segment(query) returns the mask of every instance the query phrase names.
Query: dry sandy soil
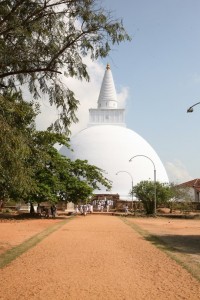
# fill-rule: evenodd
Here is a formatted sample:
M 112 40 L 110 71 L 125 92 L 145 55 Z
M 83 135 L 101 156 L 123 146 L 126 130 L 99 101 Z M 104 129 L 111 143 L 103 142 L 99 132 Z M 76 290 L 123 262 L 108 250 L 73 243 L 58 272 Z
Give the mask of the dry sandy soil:
M 159 249 L 153 244 L 138 233 L 138 227 L 148 231 L 171 245 L 179 239 L 183 241 L 175 244 L 176 252 L 185 252 L 185 256 L 195 255 L 199 258 L 200 252 L 199 245 L 195 248 L 195 242 L 189 245 L 189 238 L 194 239 L 199 243 L 200 231 L 200 220 L 171 220 L 163 218 L 150 219 L 140 218 L 119 218 L 114 216 L 98 215 L 89 215 L 85 217 L 78 216 L 67 221 L 59 228 L 35 246 L 31 248 L 0 270 L 0 299 L 5 300 L 39 299 L 43 300 L 48 299 L 68 300 L 102 299 L 109 300 L 114 299 L 127 300 L 132 299 L 136 300 L 145 299 L 168 299 L 172 300 L 179 299 L 200 299 L 200 283 L 186 270 L 164 252 Z M 1 252 L 5 255 L 8 249 L 25 241 L 30 237 L 46 229 L 61 220 L 27 220 L 19 222 L 0 222 L 0 230 Z M 184 245 L 184 240 L 188 241 Z

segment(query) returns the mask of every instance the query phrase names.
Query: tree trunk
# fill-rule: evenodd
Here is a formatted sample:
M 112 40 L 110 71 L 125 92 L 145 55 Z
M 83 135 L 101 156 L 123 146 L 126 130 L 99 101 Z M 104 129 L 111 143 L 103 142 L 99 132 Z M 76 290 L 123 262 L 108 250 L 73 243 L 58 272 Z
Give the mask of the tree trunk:
M 35 212 L 34 208 L 33 203 L 30 203 L 30 214 L 34 214 Z
M 2 200 L 0 200 L 0 210 L 1 212 L 4 206 L 4 201 Z
M 150 215 L 154 214 L 154 201 L 148 200 L 146 201 L 144 201 L 143 204 L 146 211 L 147 216 L 148 215 Z

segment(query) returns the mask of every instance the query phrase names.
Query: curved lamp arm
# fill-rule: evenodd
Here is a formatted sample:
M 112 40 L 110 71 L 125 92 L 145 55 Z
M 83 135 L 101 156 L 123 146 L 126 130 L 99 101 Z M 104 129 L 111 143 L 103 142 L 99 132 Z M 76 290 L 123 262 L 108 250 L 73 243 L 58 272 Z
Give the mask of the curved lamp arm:
M 136 155 L 134 156 L 128 161 L 131 162 L 133 158 L 138 157 L 145 157 L 151 161 L 154 167 L 154 171 L 155 169 L 155 165 L 153 161 L 152 162 L 152 158 L 151 160 L 148 156 L 144 155 Z
M 193 107 L 199 104 L 200 104 L 200 102 L 198 102 L 196 103 L 187 109 L 187 113 L 189 113 L 193 112 Z
M 118 175 L 120 173 L 126 173 L 130 176 L 132 181 L 133 181 L 133 177 L 132 176 L 129 172 L 125 171 L 119 171 L 115 174 Z

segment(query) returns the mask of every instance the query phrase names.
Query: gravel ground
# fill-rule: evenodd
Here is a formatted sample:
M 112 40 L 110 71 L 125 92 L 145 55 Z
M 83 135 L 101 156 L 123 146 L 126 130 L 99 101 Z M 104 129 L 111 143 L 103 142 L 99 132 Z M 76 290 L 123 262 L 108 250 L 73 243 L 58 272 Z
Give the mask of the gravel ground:
M 164 253 L 147 241 L 119 218 L 113 216 L 97 215 L 89 215 L 85 217 L 81 216 L 75 217 L 45 239 L 12 262 L 6 267 L 0 270 L 0 299 L 7 300 L 39 299 L 78 300 L 102 299 L 106 300 L 117 299 L 123 300 L 160 299 L 164 300 L 191 299 L 195 300 L 200 299 L 200 284 L 184 269 Z M 37 220 L 38 224 L 45 220 Z

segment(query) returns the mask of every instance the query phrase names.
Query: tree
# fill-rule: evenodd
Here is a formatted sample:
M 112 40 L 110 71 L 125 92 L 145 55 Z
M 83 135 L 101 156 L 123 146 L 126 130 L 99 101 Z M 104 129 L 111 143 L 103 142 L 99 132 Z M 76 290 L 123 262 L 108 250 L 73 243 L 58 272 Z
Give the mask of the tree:
M 107 56 L 113 45 L 130 39 L 125 30 L 121 21 L 112 20 L 111 14 L 99 6 L 97 0 L 37 0 L 6 0 L 0 2 L 0 105 L 0 124 L 2 129 L 0 135 L 0 146 L 2 155 L 0 159 L 0 185 L 1 189 L 0 193 L 1 199 L 8 197 L 29 199 L 30 193 L 35 194 L 39 187 L 39 182 L 35 177 L 36 172 L 42 184 L 39 189 L 52 196 L 53 187 L 56 191 L 60 183 L 53 172 L 59 170 L 52 166 L 56 156 L 52 160 L 53 151 L 50 143 L 50 152 L 45 151 L 48 138 L 52 138 L 51 134 L 46 132 L 43 137 L 35 132 L 34 121 L 38 109 L 31 103 L 27 103 L 23 100 L 21 92 L 23 85 L 27 84 L 30 92 L 36 100 L 47 93 L 50 103 L 56 106 L 60 112 L 59 121 L 55 123 L 52 129 L 60 130 L 62 125 L 68 130 L 71 123 L 77 121 L 75 113 L 79 103 L 72 91 L 62 83 L 61 72 L 66 76 L 89 80 L 87 68 L 83 61 L 84 56 L 89 55 L 92 59 L 96 59 Z M 77 175 L 73 176 L 80 184 L 81 176 L 89 186 L 93 189 L 98 185 L 98 181 L 109 185 L 107 181 L 100 175 L 102 171 L 92 165 L 81 171 L 74 165 Z
M 28 83 L 30 93 L 37 99 L 43 94 L 47 94 L 49 98 L 50 103 L 56 105 L 60 112 L 60 120 L 54 124 L 54 128 L 59 130 L 62 123 L 67 130 L 71 122 L 76 122 L 77 120 L 75 113 L 79 103 L 70 89 L 63 84 L 62 80 L 61 73 L 68 77 L 72 77 L 89 80 L 89 75 L 87 71 L 87 67 L 83 62 L 83 57 L 89 54 L 93 60 L 107 56 L 113 45 L 130 39 L 123 26 L 122 21 L 117 21 L 113 20 L 111 14 L 99 6 L 99 2 L 95 0 L 37 0 L 19 0 L 15 1 L 11 0 L 6 0 L 0 2 L 0 86 L 3 91 L 10 87 L 19 90 L 23 84 Z
M 35 169 L 34 178 L 36 184 L 36 188 L 33 193 L 31 193 L 27 199 L 27 201 L 37 202 L 48 201 L 52 203 L 56 203 L 60 200 L 64 200 L 76 202 L 86 199 L 93 194 L 94 189 L 98 189 L 100 184 L 105 186 L 109 189 L 111 185 L 108 179 L 103 176 L 103 171 L 97 167 L 89 164 L 85 161 L 80 160 L 72 161 L 70 159 L 63 156 L 54 148 L 54 143 L 59 143 L 67 145 L 66 137 L 60 134 L 48 131 L 40 132 L 35 133 L 34 141 L 36 152 L 32 159 L 33 168 Z
M 170 185 L 172 196 L 170 203 L 170 213 L 172 213 L 173 209 L 178 208 L 179 208 L 182 210 L 186 209 L 187 211 L 189 207 L 188 203 L 189 205 L 192 201 L 192 197 L 190 188 L 182 185 L 176 185 L 173 183 L 170 184 Z M 190 208 L 191 210 L 191 205 Z
M 10 198 L 18 199 L 28 194 L 35 187 L 32 178 L 32 170 L 27 162 L 31 153 L 30 144 L 32 139 L 32 135 L 35 129 L 34 121 L 38 108 L 31 103 L 24 102 L 19 93 L 14 93 L 7 91 L 4 96 L 0 95 L 0 128 L 1 126 L 0 143 L 0 198 L 3 203 Z
M 106 178 L 105 178 L 103 174 L 103 170 L 93 165 L 88 164 L 88 161 L 84 160 L 77 159 L 76 161 L 71 161 L 68 158 L 68 161 L 70 161 L 70 167 L 69 171 L 71 180 L 68 181 L 67 184 L 66 188 L 67 192 L 67 199 L 68 199 L 74 202 L 83 201 L 87 200 L 93 193 L 95 189 L 100 189 L 100 186 L 103 186 L 107 188 L 107 190 L 110 190 L 111 186 L 112 186 L 110 181 Z M 73 181 L 72 183 L 72 179 L 76 179 Z
M 134 186 L 133 190 L 137 198 L 142 201 L 144 208 L 145 209 L 147 214 L 153 214 L 154 212 L 154 203 L 155 187 L 155 183 L 151 181 L 142 181 L 135 186 Z M 165 203 L 170 200 L 172 196 L 172 192 L 169 185 L 164 183 L 156 182 L 156 193 L 157 205 Z
M 0 149 L 1 153 L 0 160 L 0 200 L 4 202 L 9 199 L 17 200 L 23 200 L 27 202 L 36 202 L 47 201 L 55 203 L 60 199 L 64 197 L 76 201 L 80 199 L 84 200 L 101 184 L 109 188 L 111 183 L 103 176 L 102 170 L 94 166 L 89 165 L 87 161 L 78 160 L 74 162 L 67 158 L 60 155 L 54 146 L 57 142 L 68 147 L 69 140 L 66 136 L 59 133 L 51 132 L 50 130 L 44 131 L 36 131 L 35 126 L 35 118 L 39 110 L 39 108 L 30 103 L 24 101 L 19 93 L 11 93 L 0 96 L 0 123 L 1 127 L 0 142 Z

